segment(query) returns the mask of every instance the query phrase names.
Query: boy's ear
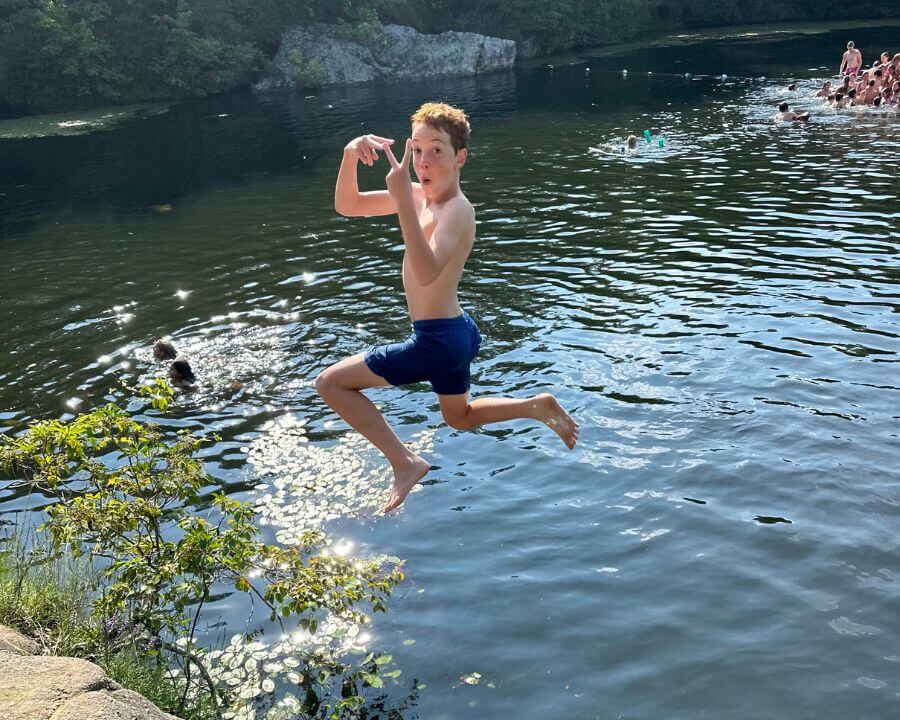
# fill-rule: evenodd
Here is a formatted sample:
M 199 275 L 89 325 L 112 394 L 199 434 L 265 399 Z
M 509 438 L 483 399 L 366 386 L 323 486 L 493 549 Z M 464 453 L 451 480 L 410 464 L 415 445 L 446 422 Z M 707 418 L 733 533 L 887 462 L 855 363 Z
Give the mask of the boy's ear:
M 457 169 L 461 169 L 465 164 L 467 160 L 467 148 L 462 148 L 457 151 L 457 155 L 456 160 Z

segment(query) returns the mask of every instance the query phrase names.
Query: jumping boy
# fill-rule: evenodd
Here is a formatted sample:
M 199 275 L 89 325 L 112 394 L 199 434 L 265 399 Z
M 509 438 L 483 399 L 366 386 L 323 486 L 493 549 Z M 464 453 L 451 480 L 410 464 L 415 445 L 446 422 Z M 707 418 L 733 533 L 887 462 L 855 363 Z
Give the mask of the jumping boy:
M 372 347 L 325 369 L 316 379 L 316 390 L 325 402 L 383 453 L 393 468 L 391 495 L 381 511 L 388 512 L 400 506 L 410 491 L 428 472 L 430 464 L 404 445 L 362 390 L 429 381 L 438 398 L 444 420 L 454 429 L 467 430 L 487 424 L 528 417 L 543 423 L 556 432 L 571 450 L 578 438 L 578 426 L 552 395 L 547 393 L 524 399 L 484 398 L 469 401 L 470 365 L 480 346 L 481 338 L 476 322 L 458 305 L 457 287 L 475 238 L 475 211 L 459 188 L 460 172 L 466 161 L 470 126 L 464 111 L 442 103 L 426 103 L 411 118 L 413 129 L 400 162 L 390 149 L 394 140 L 370 134 L 355 138 L 345 147 L 335 189 L 335 210 L 350 218 L 397 214 L 405 248 L 401 275 L 414 333 L 404 342 Z M 357 180 L 357 163 L 373 165 L 383 151 L 391 166 L 386 178 L 386 190 L 360 193 Z M 412 183 L 409 172 L 410 157 L 419 182 Z

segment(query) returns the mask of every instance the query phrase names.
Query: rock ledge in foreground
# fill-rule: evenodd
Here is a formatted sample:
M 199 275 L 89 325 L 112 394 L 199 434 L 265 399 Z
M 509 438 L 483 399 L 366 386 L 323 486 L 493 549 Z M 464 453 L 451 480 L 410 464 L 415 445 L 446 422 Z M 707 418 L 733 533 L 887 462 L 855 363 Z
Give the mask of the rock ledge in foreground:
M 165 713 L 140 695 L 124 688 L 111 680 L 99 666 L 82 659 L 27 654 L 38 649 L 36 644 L 12 629 L 0 625 L 0 719 L 10 720 L 178 720 L 173 716 Z

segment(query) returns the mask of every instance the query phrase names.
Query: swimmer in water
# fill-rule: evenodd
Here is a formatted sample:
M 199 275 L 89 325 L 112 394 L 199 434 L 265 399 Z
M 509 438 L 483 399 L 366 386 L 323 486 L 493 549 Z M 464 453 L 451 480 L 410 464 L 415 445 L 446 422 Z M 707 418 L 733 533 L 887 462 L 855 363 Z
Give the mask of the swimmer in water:
M 638 139 L 636 135 L 630 134 L 626 139 L 624 146 L 615 141 L 611 141 L 604 145 L 599 147 L 589 147 L 589 150 L 606 154 L 617 155 L 623 154 L 632 155 L 636 154 L 637 149 Z
M 169 376 L 173 385 L 187 391 L 196 389 L 196 377 L 188 361 L 180 358 L 175 360 L 170 366 L 169 371 Z
M 808 121 L 810 117 L 809 112 L 799 113 L 795 113 L 789 109 L 789 103 L 783 102 L 778 106 L 779 112 L 774 115 L 772 119 L 776 122 L 787 121 Z
M 352 140 L 345 146 L 335 189 L 335 211 L 347 217 L 397 216 L 404 244 L 402 280 L 413 331 L 406 341 L 372 347 L 327 368 L 318 375 L 314 384 L 319 395 L 339 415 L 364 436 L 385 456 L 394 471 L 389 498 L 381 510 L 386 513 L 400 506 L 413 487 L 427 475 L 431 464 L 400 441 L 377 407 L 362 392 L 372 388 L 429 382 L 437 398 L 444 421 L 459 432 L 487 424 L 527 418 L 551 428 L 570 449 L 576 445 L 579 427 L 550 392 L 523 398 L 470 398 L 470 364 L 481 346 L 481 334 L 474 320 L 460 308 L 457 287 L 475 240 L 475 210 L 460 189 L 460 172 L 466 162 L 470 125 L 463 110 L 441 103 L 426 103 L 411 116 L 411 139 L 407 139 L 401 161 L 391 151 L 393 140 L 375 135 L 363 135 Z M 372 166 L 382 151 L 390 165 L 384 191 L 360 192 L 357 179 L 358 163 Z M 419 182 L 412 183 L 409 170 L 410 160 Z
M 170 342 L 160 339 L 152 347 L 154 358 L 159 361 L 173 360 L 178 356 L 174 345 Z

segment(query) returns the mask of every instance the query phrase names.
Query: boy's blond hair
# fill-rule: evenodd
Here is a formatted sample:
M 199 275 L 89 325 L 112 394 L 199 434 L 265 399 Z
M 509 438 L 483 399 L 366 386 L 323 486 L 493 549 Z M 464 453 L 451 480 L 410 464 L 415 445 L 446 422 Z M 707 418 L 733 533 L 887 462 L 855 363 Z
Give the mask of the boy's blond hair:
M 469 119 L 463 110 L 444 103 L 430 102 L 422 105 L 410 118 L 413 126 L 417 124 L 425 124 L 432 128 L 446 132 L 450 137 L 454 152 L 468 146 L 470 127 Z

